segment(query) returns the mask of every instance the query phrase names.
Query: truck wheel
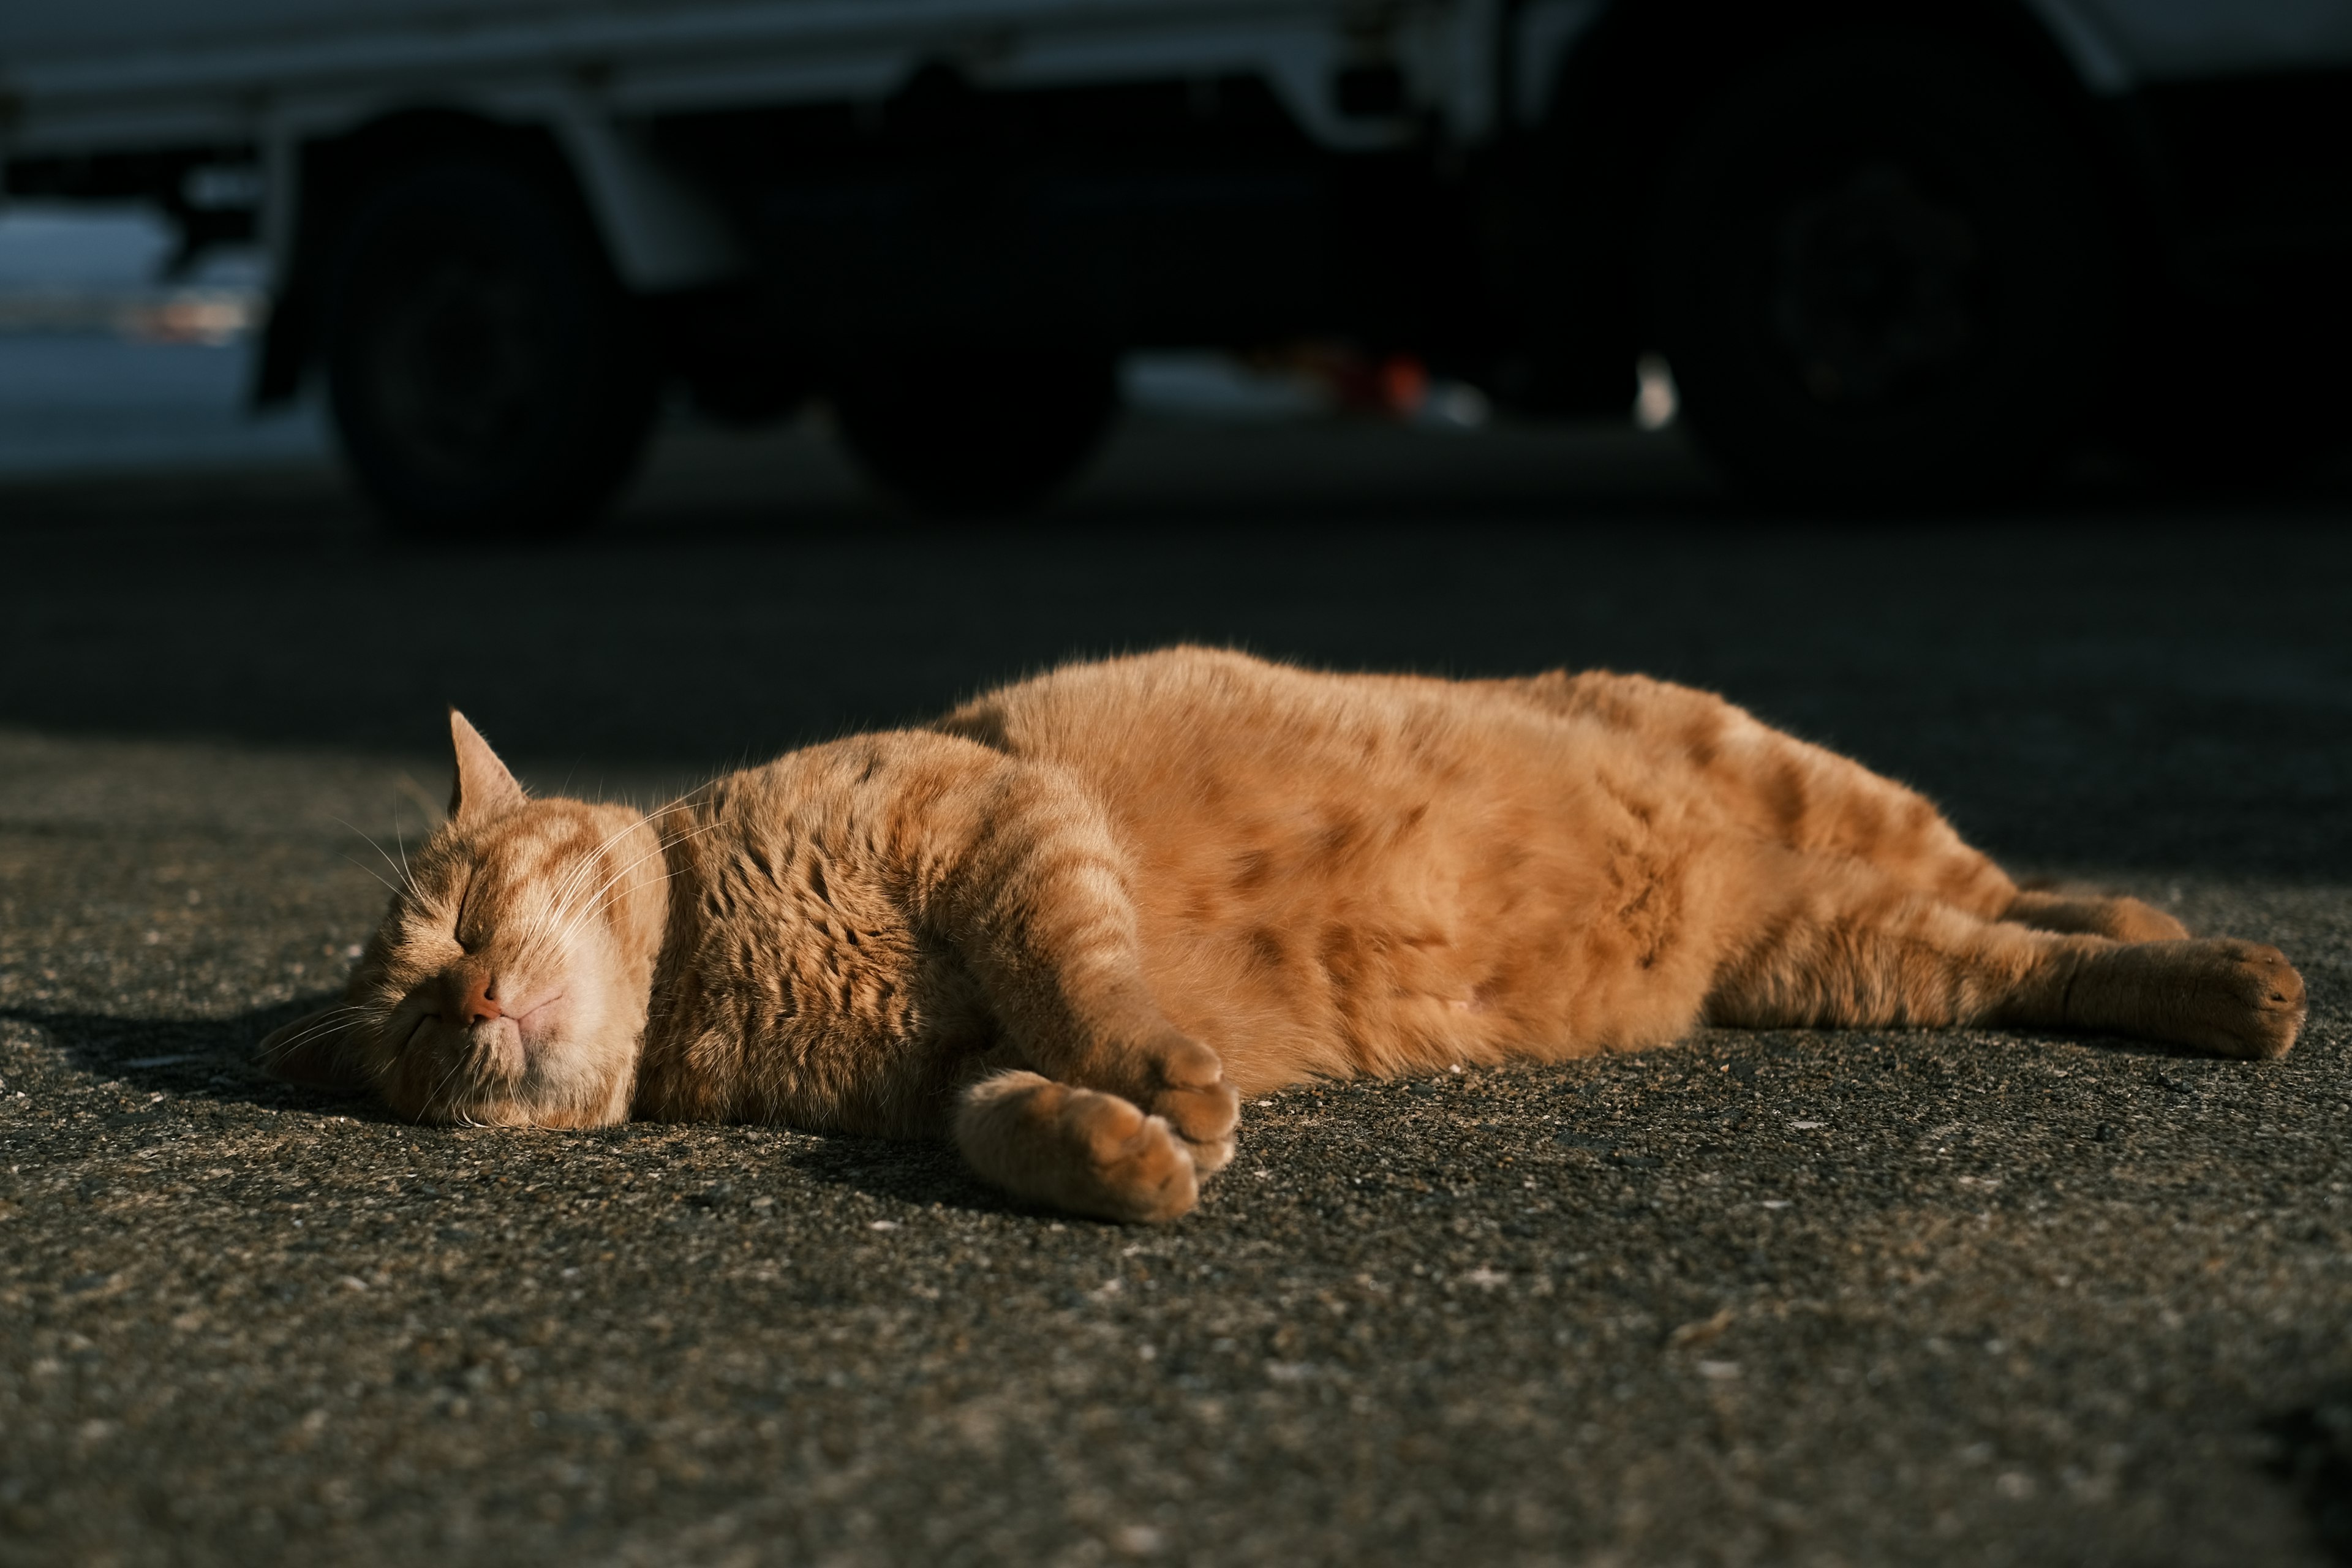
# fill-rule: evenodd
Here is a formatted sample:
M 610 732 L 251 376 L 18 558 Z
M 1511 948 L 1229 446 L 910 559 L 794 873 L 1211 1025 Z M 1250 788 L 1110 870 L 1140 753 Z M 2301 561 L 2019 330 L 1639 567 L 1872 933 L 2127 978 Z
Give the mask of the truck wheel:
M 1115 361 L 1095 350 L 971 345 L 964 347 L 865 355 L 835 390 L 835 412 L 847 447 L 878 485 L 920 512 L 982 517 L 1013 513 L 1038 504 L 1083 468 L 1106 435 L 1118 405 Z
M 1652 271 L 1658 331 L 1697 441 L 1736 479 L 1761 489 L 1822 498 L 1904 495 L 1925 500 L 2011 484 L 2058 452 L 2097 403 L 2110 351 L 2113 272 L 2098 191 L 2068 131 L 2008 71 L 1944 41 L 1867 35 L 1806 45 L 1754 71 L 1700 117 L 1663 176 L 1654 210 Z
M 495 166 L 455 163 L 420 168 L 391 183 L 365 203 L 341 237 L 331 279 L 326 352 L 332 411 L 349 465 L 393 527 L 436 536 L 529 536 L 563 532 L 587 524 L 635 470 L 652 421 L 656 383 L 629 302 L 609 274 L 593 234 L 566 204 L 527 176 Z

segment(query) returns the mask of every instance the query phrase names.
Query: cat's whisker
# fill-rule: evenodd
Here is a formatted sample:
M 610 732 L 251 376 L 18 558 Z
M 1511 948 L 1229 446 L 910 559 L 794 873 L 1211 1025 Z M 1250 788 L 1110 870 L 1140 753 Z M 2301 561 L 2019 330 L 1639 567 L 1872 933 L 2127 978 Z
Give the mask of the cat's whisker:
M 345 1021 L 352 1016 L 365 1013 L 368 1009 L 360 1005 L 341 1004 L 320 1011 L 312 1016 L 312 1029 L 303 1031 L 306 1035 L 315 1030 Z
M 354 1017 L 366 1015 L 368 1008 L 344 1005 L 317 1016 L 310 1026 L 299 1033 L 269 1046 L 264 1054 L 264 1060 L 277 1060 L 312 1040 L 342 1028 Z
M 708 824 L 657 839 L 655 848 L 637 857 L 616 872 L 593 893 L 577 902 L 583 904 L 593 901 L 625 878 L 636 867 L 700 835 L 713 830 L 718 825 Z
M 366 1011 L 364 1005 L 345 1003 L 320 1009 L 316 1016 L 320 1020 L 332 1016 L 345 1016 Z
M 603 854 L 624 837 L 653 821 L 652 814 L 645 814 L 617 829 L 573 867 L 550 900 L 550 907 L 568 911 L 572 896 L 593 873 L 593 868 L 601 865 Z
M 616 890 L 601 903 L 585 911 L 561 933 L 552 950 L 559 952 L 571 935 L 581 925 L 615 906 L 635 889 L 623 889 Z M 661 886 L 681 874 L 677 869 L 672 869 L 651 880 L 638 886 Z
M 337 822 L 359 837 L 379 854 L 389 868 L 400 873 L 402 880 L 397 888 L 386 883 L 397 897 L 408 890 L 414 884 L 405 864 L 404 847 L 402 861 L 395 863 L 389 853 L 383 851 L 379 842 L 347 820 L 336 816 Z
M 383 876 L 362 862 L 346 854 L 341 857 L 350 863 L 362 869 L 380 882 L 397 899 L 404 893 L 402 889 L 384 879 Z
M 575 896 L 597 867 L 601 867 L 605 851 L 623 837 L 639 828 L 652 826 L 657 817 L 674 808 L 688 795 L 680 795 L 641 815 L 608 837 L 588 857 L 583 858 L 550 904 L 551 910 L 546 922 L 550 927 L 566 924 L 580 901 Z M 664 852 L 679 838 L 668 838 L 660 840 L 659 852 Z
M 568 914 L 570 898 L 601 863 L 604 855 L 614 843 L 641 827 L 651 826 L 658 817 L 689 798 L 697 791 L 689 790 L 639 814 L 635 818 L 612 834 L 577 865 L 551 900 L 551 906 Z
M 265 1060 L 275 1060 L 289 1055 L 314 1040 L 336 1032 L 348 1023 L 349 1019 L 336 1019 L 315 1025 L 298 1035 L 269 1045 L 262 1054 Z
M 657 854 L 664 854 L 694 835 L 687 834 L 664 842 L 654 851 L 640 857 L 614 875 L 593 897 L 595 901 L 572 915 L 554 937 L 551 944 L 554 951 L 562 952 L 582 925 L 612 907 L 631 891 L 631 888 L 616 888 L 635 868 Z M 677 875 L 677 869 L 672 869 L 651 880 L 650 885 L 658 886 Z
M 458 1072 L 467 1066 L 471 1051 L 453 1052 L 451 1066 L 424 1100 L 424 1107 L 428 1112 Z M 461 1114 L 455 1110 L 453 1101 L 451 1115 L 455 1117 Z
M 404 887 L 414 888 L 414 878 L 405 851 L 404 836 L 400 817 L 400 796 L 395 793 L 394 803 L 394 824 L 396 843 L 399 851 Z
M 591 906 L 567 915 L 552 944 L 557 952 L 562 951 L 580 926 L 612 905 L 604 896 L 621 883 L 637 867 L 700 835 L 713 830 L 719 825 L 706 824 L 694 828 L 659 839 L 655 848 L 639 856 L 608 878 L 584 903 Z M 657 880 L 665 881 L 676 874 L 674 870 Z

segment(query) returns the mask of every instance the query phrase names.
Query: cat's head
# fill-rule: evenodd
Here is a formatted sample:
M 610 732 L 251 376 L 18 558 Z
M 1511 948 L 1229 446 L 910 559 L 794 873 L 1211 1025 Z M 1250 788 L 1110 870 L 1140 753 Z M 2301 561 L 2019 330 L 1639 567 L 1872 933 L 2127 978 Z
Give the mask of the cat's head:
M 449 817 L 407 861 L 405 878 L 351 976 L 342 1003 L 285 1025 L 260 1044 L 259 1065 L 290 1081 L 369 1090 L 411 1120 L 504 1125 L 587 1126 L 626 1119 L 666 904 L 664 856 L 654 827 L 627 808 L 528 795 L 472 726 L 453 709 L 450 719 L 457 769 Z

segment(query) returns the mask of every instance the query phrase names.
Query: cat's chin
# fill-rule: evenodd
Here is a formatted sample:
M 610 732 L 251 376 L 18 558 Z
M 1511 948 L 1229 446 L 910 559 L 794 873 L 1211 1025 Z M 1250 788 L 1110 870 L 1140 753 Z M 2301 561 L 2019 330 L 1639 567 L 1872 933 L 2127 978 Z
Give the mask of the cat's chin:
M 625 1073 L 551 1082 L 535 1074 L 520 1081 L 485 1082 L 478 1079 L 429 1105 L 413 1109 L 396 1106 L 393 1109 L 420 1123 L 486 1127 L 578 1129 L 616 1124 L 628 1120 L 630 1077 Z
M 475 1024 L 457 1034 L 456 1044 L 448 1055 L 468 1064 L 466 1071 L 474 1080 L 504 1089 L 523 1082 L 534 1060 L 529 1036 L 511 1016 Z
M 547 1027 L 520 1027 L 514 1018 L 502 1018 L 425 1038 L 425 1028 L 411 1034 L 408 1050 L 375 1082 L 388 1108 L 407 1120 L 425 1124 L 582 1129 L 627 1121 L 634 1066 L 567 1034 L 550 1010 Z
M 377 1064 L 365 1079 L 395 1114 L 423 1124 L 560 1128 L 605 1126 L 628 1120 L 635 1079 L 636 1041 L 604 1014 L 596 990 L 573 987 L 514 1013 L 454 1028 L 432 1015 L 393 1020 L 379 1037 Z

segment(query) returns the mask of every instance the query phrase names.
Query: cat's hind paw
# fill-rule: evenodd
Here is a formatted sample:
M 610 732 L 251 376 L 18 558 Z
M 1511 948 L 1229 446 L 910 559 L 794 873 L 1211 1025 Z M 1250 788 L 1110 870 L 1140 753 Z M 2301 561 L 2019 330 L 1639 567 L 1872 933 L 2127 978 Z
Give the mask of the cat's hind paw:
M 2223 1054 L 2244 1058 L 2270 1058 L 2284 1055 L 2292 1047 L 2308 1011 L 2305 981 L 2281 951 L 2266 944 L 2231 939 L 2210 939 L 2179 944 L 2196 952 L 2196 963 L 2184 990 L 2182 1012 L 2198 1037 L 2182 1041 Z
M 2126 1032 L 2243 1059 L 2276 1058 L 2292 1047 L 2308 1007 L 2304 981 L 2279 949 L 2231 938 L 2127 943 L 2095 952 L 2071 990 L 2071 1023 Z
M 2121 897 L 2106 900 L 2100 933 L 2126 942 L 2185 940 L 2190 936 L 2187 928 L 2175 917 L 2138 899 Z
M 2188 930 L 2174 917 L 2137 899 L 2048 889 L 2031 889 L 2020 892 L 2000 918 L 2006 922 L 2054 932 L 2101 935 L 2123 942 L 2145 942 L 2188 939 Z

